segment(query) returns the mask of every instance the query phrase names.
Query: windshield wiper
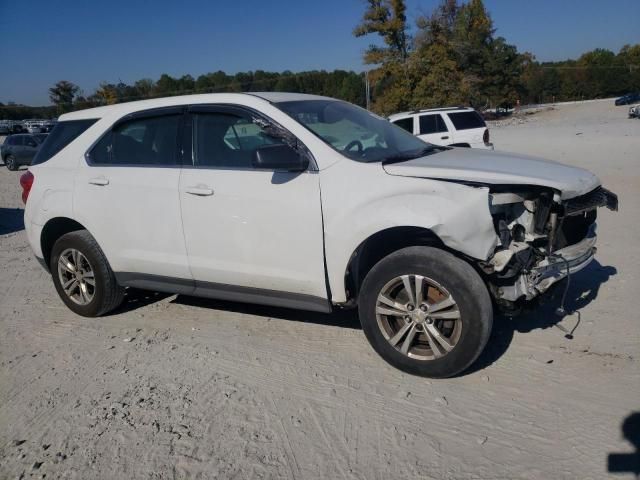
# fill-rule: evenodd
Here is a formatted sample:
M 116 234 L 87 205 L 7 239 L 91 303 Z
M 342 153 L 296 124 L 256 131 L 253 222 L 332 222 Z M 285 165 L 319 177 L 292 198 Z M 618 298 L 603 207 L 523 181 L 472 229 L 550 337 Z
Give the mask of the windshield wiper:
M 422 157 L 426 155 L 430 154 L 442 149 L 443 150 L 447 148 L 435 145 L 429 145 L 421 149 L 403 153 L 387 157 L 382 161 L 383 165 L 402 162 Z

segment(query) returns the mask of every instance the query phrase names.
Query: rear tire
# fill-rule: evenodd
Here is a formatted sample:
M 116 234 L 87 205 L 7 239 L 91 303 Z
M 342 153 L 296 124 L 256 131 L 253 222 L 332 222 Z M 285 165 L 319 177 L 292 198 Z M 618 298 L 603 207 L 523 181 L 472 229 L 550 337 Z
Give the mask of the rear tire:
M 16 171 L 18 168 L 15 157 L 12 155 L 8 155 L 5 159 L 5 164 L 8 170 L 12 171 Z
M 467 263 L 446 251 L 431 247 L 408 247 L 395 252 L 378 262 L 367 275 L 360 291 L 358 303 L 360 320 L 367 339 L 384 360 L 399 369 L 411 374 L 434 378 L 447 378 L 461 373 L 475 361 L 485 347 L 490 335 L 493 319 L 492 303 L 486 286 L 476 271 Z
M 124 288 L 118 285 L 113 272 L 104 254 L 95 240 L 87 230 L 79 230 L 64 235 L 57 240 L 53 246 L 50 263 L 50 269 L 55 287 L 62 300 L 70 310 L 79 315 L 87 317 L 96 317 L 106 314 L 119 306 L 122 302 L 124 295 Z

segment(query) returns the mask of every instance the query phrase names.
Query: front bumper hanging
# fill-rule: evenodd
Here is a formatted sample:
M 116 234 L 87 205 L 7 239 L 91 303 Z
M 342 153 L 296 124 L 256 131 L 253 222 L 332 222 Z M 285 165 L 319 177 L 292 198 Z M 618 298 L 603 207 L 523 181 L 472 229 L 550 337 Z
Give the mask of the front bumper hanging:
M 514 302 L 522 298 L 529 300 L 545 292 L 554 284 L 566 277 L 567 273 L 572 274 L 584 269 L 594 259 L 596 251 L 595 245 L 597 238 L 594 224 L 585 238 L 580 242 L 556 251 L 547 256 L 532 267 L 529 272 L 520 275 L 513 285 L 499 287 L 498 292 L 498 299 Z

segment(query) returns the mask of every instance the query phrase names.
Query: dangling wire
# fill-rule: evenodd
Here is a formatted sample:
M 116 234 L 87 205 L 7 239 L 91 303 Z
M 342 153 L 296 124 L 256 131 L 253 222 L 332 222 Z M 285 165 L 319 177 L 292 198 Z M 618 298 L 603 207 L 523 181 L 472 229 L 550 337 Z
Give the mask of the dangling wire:
M 567 314 L 571 314 L 573 312 L 567 312 L 565 308 L 565 303 L 568 292 L 570 285 L 570 275 L 571 275 L 569 262 L 561 255 L 557 254 L 549 254 L 548 257 L 557 259 L 563 262 L 566 269 L 566 282 L 561 300 L 560 306 L 556 310 L 556 315 L 563 316 Z
M 578 317 L 578 320 L 575 325 L 570 331 L 560 324 L 555 324 L 555 326 L 565 333 L 565 338 L 572 339 L 574 332 L 580 323 L 581 319 L 580 311 L 572 312 L 568 312 L 565 307 L 566 299 L 570 285 L 570 280 L 571 274 L 569 261 L 559 254 L 549 254 L 548 257 L 557 259 L 563 262 L 566 269 L 566 282 L 561 300 L 560 306 L 555 310 L 555 314 L 560 317 L 577 313 Z

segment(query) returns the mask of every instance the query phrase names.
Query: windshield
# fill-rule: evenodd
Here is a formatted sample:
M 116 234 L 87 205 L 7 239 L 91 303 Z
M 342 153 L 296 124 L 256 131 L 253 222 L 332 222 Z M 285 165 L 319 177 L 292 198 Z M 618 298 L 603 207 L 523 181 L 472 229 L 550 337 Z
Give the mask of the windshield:
M 326 143 L 347 157 L 362 162 L 395 161 L 416 158 L 436 149 L 436 147 L 423 141 L 375 114 L 349 103 L 333 100 L 305 100 L 297 101 L 277 102 L 276 106 L 303 125 Z

